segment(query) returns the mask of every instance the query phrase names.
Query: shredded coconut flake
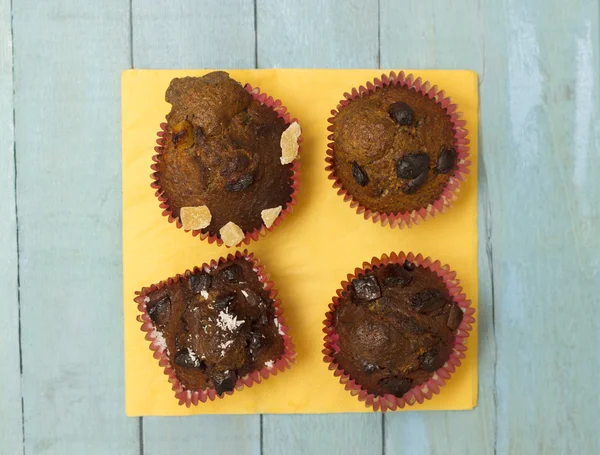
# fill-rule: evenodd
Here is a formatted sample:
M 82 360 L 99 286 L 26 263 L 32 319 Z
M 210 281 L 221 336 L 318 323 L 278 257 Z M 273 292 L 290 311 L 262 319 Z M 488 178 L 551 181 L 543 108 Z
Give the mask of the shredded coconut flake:
M 265 366 L 269 369 L 271 369 L 275 363 L 271 360 L 265 362 Z
M 154 334 L 155 342 L 163 351 L 166 350 L 166 341 L 163 336 L 162 333 L 156 330 L 155 329 Z
M 147 295 L 146 298 L 145 296 L 143 300 L 144 302 L 145 303 L 149 303 L 150 301 L 150 299 Z
M 245 297 L 247 298 L 248 297 L 248 293 L 244 290 L 241 290 L 241 292 L 244 296 Z
M 204 299 L 208 299 L 209 298 L 209 294 L 206 290 L 202 290 L 200 293 L 201 295 Z
M 285 335 L 285 334 L 282 329 L 281 324 L 279 322 L 278 318 L 275 318 L 274 321 L 280 335 Z
M 232 344 L 233 344 L 233 340 L 229 340 L 220 344 L 221 352 L 221 356 L 222 358 L 225 354 L 225 350 Z
M 217 326 L 223 330 L 227 330 L 231 332 L 235 330 L 245 322 L 244 320 L 237 320 L 237 316 L 232 315 L 226 312 L 221 311 L 218 316 L 219 318 L 217 322 Z

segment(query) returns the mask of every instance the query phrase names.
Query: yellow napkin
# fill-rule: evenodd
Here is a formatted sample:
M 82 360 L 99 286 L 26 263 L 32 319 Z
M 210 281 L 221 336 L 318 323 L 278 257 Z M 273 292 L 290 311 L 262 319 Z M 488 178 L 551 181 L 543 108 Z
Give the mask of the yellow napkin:
M 128 70 L 122 76 L 123 243 L 126 412 L 129 416 L 154 415 L 363 412 L 368 410 L 339 383 L 322 359 L 323 337 L 322 322 L 333 294 L 347 274 L 373 257 L 399 250 L 418 252 L 449 264 L 457 273 L 467 295 L 477 308 L 478 279 L 477 260 L 477 169 L 478 103 L 477 75 L 469 71 L 421 70 L 412 72 L 445 90 L 464 114 L 469 134 L 472 164 L 470 173 L 453 208 L 446 213 L 410 229 L 393 229 L 366 221 L 336 194 L 324 169 L 327 140 L 327 119 L 345 92 L 390 70 L 342 70 L 273 69 L 269 70 L 229 70 L 230 76 L 243 83 L 249 83 L 281 101 L 302 126 L 304 140 L 301 158 L 301 185 L 298 205 L 281 225 L 249 246 L 265 266 L 280 293 L 286 318 L 298 352 L 297 362 L 292 369 L 230 396 L 190 408 L 179 406 L 167 378 L 154 358 L 136 320 L 138 312 L 133 299 L 135 291 L 215 258 L 227 255 L 231 250 L 202 241 L 168 223 L 150 186 L 150 168 L 157 132 L 170 108 L 163 98 L 171 78 L 187 76 L 201 76 L 209 70 Z M 404 408 L 411 410 L 472 409 L 477 402 L 477 329 L 476 325 L 468 342 L 467 357 L 440 394 L 420 405 Z

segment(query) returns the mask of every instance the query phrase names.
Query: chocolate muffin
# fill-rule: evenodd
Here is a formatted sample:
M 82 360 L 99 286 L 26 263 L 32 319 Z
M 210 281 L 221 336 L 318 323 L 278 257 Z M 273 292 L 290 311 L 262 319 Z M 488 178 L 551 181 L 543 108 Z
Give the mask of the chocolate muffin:
M 333 313 L 331 323 L 337 336 L 337 348 L 332 360 L 347 374 L 371 394 L 378 396 L 390 394 L 400 398 L 412 388 L 427 381 L 448 360 L 453 349 L 455 333 L 463 317 L 463 312 L 452 299 L 442 279 L 434 271 L 405 260 L 404 265 L 398 264 L 378 265 L 353 279 L 342 293 Z
M 252 262 L 240 256 L 211 268 L 197 269 L 178 280 L 169 280 L 166 285 L 144 295 L 141 301 L 145 303 L 145 309 L 153 325 L 155 337 L 165 350 L 174 373 L 184 390 L 195 391 L 213 388 L 219 396 L 234 389 L 246 375 L 264 368 L 270 369 L 285 355 L 284 334 L 276 313 L 276 306 L 261 282 Z
M 166 92 L 166 101 L 173 105 L 168 115 L 163 138 L 164 144 L 157 158 L 155 182 L 172 218 L 179 218 L 184 229 L 200 231 L 204 234 L 220 239 L 228 246 L 238 245 L 247 234 L 271 225 L 293 200 L 293 162 L 298 152 L 299 125 L 295 122 L 290 125 L 272 108 L 260 102 L 225 72 L 213 72 L 201 77 L 173 78 Z
M 372 90 L 366 90 L 339 107 L 339 112 L 331 119 L 332 125 L 333 153 L 330 167 L 341 186 L 362 206 L 372 211 L 388 214 L 398 214 L 426 208 L 439 198 L 458 165 L 457 145 L 455 141 L 455 127 L 448 112 L 434 99 L 403 84 L 381 84 Z

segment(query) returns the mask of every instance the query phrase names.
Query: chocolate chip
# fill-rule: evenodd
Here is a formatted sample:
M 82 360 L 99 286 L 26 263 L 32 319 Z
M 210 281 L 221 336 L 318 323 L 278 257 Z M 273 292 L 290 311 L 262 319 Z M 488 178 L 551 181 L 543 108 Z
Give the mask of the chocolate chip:
M 376 365 L 371 363 L 363 359 L 360 363 L 361 363 L 361 367 L 363 371 L 367 374 L 371 374 L 379 369 L 380 368 Z
M 176 353 L 174 361 L 177 365 L 188 368 L 199 368 L 201 364 L 200 360 L 198 359 L 196 355 L 191 352 L 188 348 L 185 348 L 180 350 Z
M 454 302 L 450 309 L 450 310 L 447 322 L 447 326 L 453 331 L 457 329 L 461 322 L 463 317 L 463 312 Z
M 191 291 L 195 294 L 199 294 L 203 291 L 208 291 L 211 283 L 211 276 L 205 273 L 198 273 L 193 275 L 189 279 L 189 283 Z
M 222 293 L 217 296 L 213 305 L 214 309 L 218 311 L 225 311 L 232 307 L 235 299 L 236 293 L 234 292 L 225 292 L 227 293 Z
M 385 276 L 383 279 L 383 285 L 390 287 L 399 287 L 401 288 L 410 285 L 413 277 L 397 264 L 392 264 L 387 266 L 384 272 Z
M 422 355 L 421 360 L 421 368 L 426 371 L 433 372 L 442 367 L 445 362 L 440 359 L 439 352 L 436 350 L 430 351 Z
M 378 381 L 378 385 L 382 387 L 386 393 L 389 393 L 397 397 L 401 397 L 412 388 L 412 381 L 408 379 L 395 376 L 385 378 Z
M 428 175 L 428 171 L 424 171 L 424 172 L 420 174 L 415 178 L 405 183 L 401 186 L 401 191 L 406 194 L 413 194 L 426 183 Z
M 403 102 L 397 102 L 390 105 L 388 109 L 388 113 L 392 118 L 395 121 L 400 125 L 404 126 L 408 125 L 412 125 L 414 121 L 414 111 L 407 103 Z
M 262 297 L 252 290 L 253 289 L 246 288 L 241 291 L 249 305 L 253 306 L 254 307 L 258 307 L 262 305 L 263 301 Z
M 224 372 L 217 372 L 213 375 L 212 379 L 214 383 L 214 387 L 218 395 L 221 395 L 226 392 L 233 391 L 235 387 L 236 381 L 237 379 L 235 373 L 228 370 Z
M 412 153 L 404 156 L 396 161 L 396 174 L 399 178 L 408 179 L 414 179 L 424 172 L 428 171 L 430 159 L 429 154 L 420 152 L 421 153 Z
M 405 260 L 403 264 L 403 268 L 408 271 L 413 271 L 415 270 L 417 266 L 414 263 L 407 260 Z
M 253 182 L 253 174 L 244 174 L 237 179 L 227 182 L 225 186 L 225 191 L 230 192 L 239 192 L 244 190 L 250 186 Z
M 443 146 L 440 154 L 438 157 L 436 166 L 434 171 L 438 174 L 444 174 L 448 173 L 454 169 L 456 161 L 457 155 L 456 151 L 453 147 Z
M 402 319 L 400 323 L 402 330 L 402 331 L 410 333 L 422 333 L 426 331 L 423 327 L 419 326 L 419 325 L 414 319 L 410 319 L 406 318 L 408 319 Z
M 269 319 L 267 315 L 263 313 L 260 317 L 256 322 L 256 324 L 261 325 L 266 325 L 269 323 Z
M 146 304 L 147 311 L 153 322 L 158 325 L 165 325 L 169 319 L 171 305 L 170 299 L 164 287 L 162 290 L 157 291 L 149 296 L 148 296 L 151 300 Z
M 250 336 L 249 344 L 249 348 L 250 352 L 253 356 L 259 351 L 262 346 L 261 339 L 262 339 L 262 335 L 260 333 L 256 332 L 252 332 Z
M 242 281 L 243 275 L 242 267 L 238 264 L 232 264 L 221 270 L 221 275 L 225 281 L 232 283 L 237 283 Z
M 199 127 L 195 127 L 194 138 L 195 136 L 195 143 L 199 145 L 204 145 L 205 141 L 205 136 L 204 132 L 202 128 L 198 126 Z
M 411 304 L 414 310 L 421 313 L 426 312 L 430 312 L 443 306 L 448 302 L 446 300 L 440 291 L 436 289 L 427 289 L 416 294 L 411 297 Z
M 368 184 L 369 180 L 369 179 L 365 171 L 360 167 L 356 161 L 352 161 L 352 174 L 355 180 L 359 185 L 364 187 Z
M 352 281 L 352 286 L 354 293 L 360 300 L 364 300 L 369 301 L 379 298 L 381 295 L 381 290 L 375 276 L 371 275 L 361 278 L 357 278 Z

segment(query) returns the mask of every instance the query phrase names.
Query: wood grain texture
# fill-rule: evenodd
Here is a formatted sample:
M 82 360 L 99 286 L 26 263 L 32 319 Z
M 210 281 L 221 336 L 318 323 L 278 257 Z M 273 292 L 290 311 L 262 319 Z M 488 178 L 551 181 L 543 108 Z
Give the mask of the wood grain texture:
M 257 59 L 259 68 L 277 67 L 346 68 L 372 68 L 378 66 L 378 0 L 309 0 L 299 1 L 257 0 Z
M 120 72 L 130 65 L 129 0 L 106 0 L 100 8 L 95 2 L 19 0 L 13 3 L 16 92 L 15 96 L 20 256 L 21 314 L 23 365 L 23 393 L 25 420 L 25 450 L 27 454 L 139 454 L 138 421 L 124 417 L 121 308 L 120 157 Z
M 349 455 L 382 454 L 382 423 L 381 415 L 371 413 L 359 414 L 267 416 L 263 417 L 263 455 L 277 455 L 281 454 L 302 455 L 322 454 L 335 455 Z
M 132 0 L 133 48 L 133 64 L 135 68 L 255 68 L 254 0 L 229 0 L 216 2 L 212 0 Z
M 186 0 L 149 2 L 134 0 L 132 13 L 133 33 L 133 59 L 135 67 L 152 68 L 202 68 L 255 67 L 254 3 L 250 0 L 240 0 L 221 2 Z M 260 454 L 261 446 L 260 434 L 261 424 L 260 416 L 196 416 L 188 418 L 143 418 L 144 454 L 179 453 L 191 453 L 201 447 L 203 452 L 218 454 Z
M 18 269 L 17 232 L 15 202 L 14 126 L 13 121 L 13 58 L 11 12 L 10 0 L 0 0 L 0 184 L 0 192 L 4 195 L 0 200 L 0 213 L 4 214 L 0 227 L 0 287 L 2 294 L 0 301 L 0 363 L 2 370 L 0 377 L 0 453 L 19 455 L 23 453 L 23 443 L 19 335 Z
M 599 56 L 599 3 L 594 0 L 573 0 L 566 9 L 561 1 L 548 2 L 508 0 L 503 1 L 485 0 L 483 4 L 486 69 L 482 88 L 485 159 L 488 176 L 491 215 L 497 356 L 496 383 L 497 405 L 497 453 L 600 454 L 600 401 L 595 380 L 600 372 L 600 335 L 597 316 L 600 264 L 598 257 L 600 218 L 598 177 L 600 134 Z
M 218 455 L 261 455 L 260 436 L 260 416 L 208 416 L 164 417 L 143 417 L 144 455 L 184 454 L 191 453 Z
M 257 0 L 257 51 L 259 67 L 329 67 L 333 68 L 378 67 L 378 5 L 376 0 L 362 1 L 326 1 L 313 0 L 298 2 L 281 2 L 274 0 Z M 296 416 L 263 416 L 263 454 L 278 454 L 284 446 L 286 454 L 357 454 L 382 452 L 382 416 L 377 414 L 347 415 Z
M 478 180 L 479 194 L 478 208 L 479 250 L 479 360 L 480 394 L 477 408 L 471 412 L 443 412 L 387 414 L 385 418 L 386 453 L 407 453 L 414 455 L 437 453 L 449 453 L 482 455 L 494 453 L 495 431 L 494 377 L 495 345 L 493 323 L 493 301 L 490 257 L 488 253 L 490 240 L 488 234 L 490 228 L 485 145 L 480 136 L 479 151 L 480 155 Z M 428 0 L 421 2 L 398 2 L 390 0 L 381 0 L 381 65 L 387 67 L 472 69 L 478 72 L 481 79 L 485 60 L 481 12 L 476 2 L 469 0 L 442 2 Z M 410 39 L 410 46 L 397 45 Z

